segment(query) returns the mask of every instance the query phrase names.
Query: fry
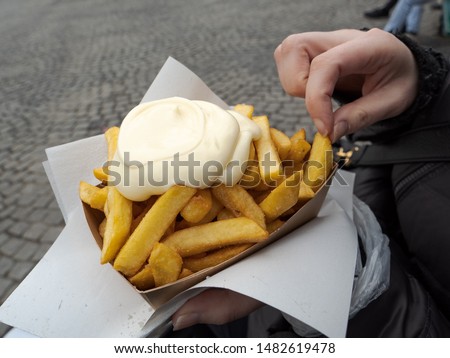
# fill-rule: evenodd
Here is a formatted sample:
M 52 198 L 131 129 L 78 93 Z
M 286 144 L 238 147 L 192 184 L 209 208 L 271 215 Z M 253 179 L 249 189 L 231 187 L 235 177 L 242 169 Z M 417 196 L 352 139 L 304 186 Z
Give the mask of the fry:
M 203 189 L 197 191 L 197 192 L 180 212 L 181 216 L 187 221 L 191 223 L 196 223 L 202 220 L 208 213 L 212 206 L 212 198 L 211 193 L 209 189 Z
M 107 157 L 108 161 L 112 161 L 114 157 L 117 148 L 117 144 L 119 132 L 119 127 L 110 127 L 105 133 L 105 135 L 107 143 Z
M 288 159 L 293 161 L 295 165 L 296 164 L 303 162 L 306 157 L 310 151 L 311 145 L 306 139 L 306 131 L 302 128 L 297 132 L 290 138 L 291 146 L 289 153 L 287 157 Z
M 134 232 L 137 227 L 148 212 L 152 206 L 153 206 L 157 199 L 157 197 L 155 196 L 153 196 L 148 199 L 147 204 L 141 213 L 134 218 L 131 225 L 131 233 Z
M 291 149 L 291 140 L 286 134 L 279 130 L 275 128 L 271 127 L 270 130 L 270 134 L 272 139 L 274 143 L 280 158 L 282 161 L 286 159 Z
M 300 183 L 298 202 L 300 204 L 304 204 L 308 201 L 314 197 L 315 193 L 313 189 L 302 180 L 301 185 Z
M 172 248 L 176 251 L 183 257 L 190 256 L 224 247 L 230 245 L 260 242 L 268 237 L 268 232 L 263 229 L 251 219 L 244 217 L 218 221 L 196 226 L 182 230 L 176 232 L 163 241 L 167 246 Z
M 240 186 L 246 189 L 251 189 L 261 191 L 266 190 L 270 188 L 261 178 L 258 161 L 254 160 L 248 162 L 245 173 L 243 175 L 239 183 Z
M 107 198 L 108 212 L 103 241 L 101 257 L 101 263 L 104 264 L 113 260 L 116 256 L 129 236 L 132 219 L 132 202 L 121 195 L 119 191 L 114 187 L 108 187 L 108 194 Z
M 138 289 L 142 291 L 150 289 L 154 287 L 155 286 L 155 282 L 151 268 L 149 264 L 147 264 L 138 273 L 133 276 L 129 278 L 129 281 Z
M 234 106 L 233 110 L 251 119 L 253 119 L 252 118 L 254 111 L 254 106 L 246 104 L 238 104 Z
M 189 276 L 193 274 L 195 272 L 192 272 L 192 271 L 188 269 L 183 267 L 179 275 L 178 279 L 181 279 Z
M 256 151 L 253 141 L 250 145 L 249 156 L 249 162 L 256 162 L 257 158 L 256 157 Z
M 98 167 L 93 170 L 93 173 L 95 177 L 96 178 L 100 181 L 102 182 L 106 182 L 108 180 L 108 176 L 107 172 L 108 168 L 106 167 Z
M 81 200 L 85 203 L 91 206 L 92 208 L 104 211 L 104 207 L 106 202 L 107 196 L 107 188 L 99 188 L 88 183 L 83 181 L 81 181 L 79 185 L 79 195 Z
M 259 167 L 262 179 L 267 183 L 270 184 L 278 179 L 282 174 L 281 162 L 277 151 L 270 134 L 270 130 L 269 121 L 267 116 L 254 116 L 253 121 L 261 128 L 261 137 L 254 142 L 257 155 L 259 162 Z
M 114 262 L 114 268 L 122 273 L 126 276 L 131 276 L 137 273 L 149 256 L 155 243 L 158 242 L 175 219 L 178 214 L 196 192 L 196 189 L 180 186 L 173 186 L 166 192 L 160 196 L 136 228 L 118 254 Z
M 171 248 L 162 243 L 157 242 L 154 246 L 149 259 L 149 262 L 156 287 L 157 287 L 173 282 L 177 280 L 180 274 L 182 267 L 183 262 L 181 256 L 175 251 Z
M 233 212 L 227 208 L 223 208 L 219 213 L 217 216 L 217 220 L 224 220 L 233 218 L 237 217 L 233 214 Z
M 299 189 L 302 176 L 301 172 L 297 172 L 290 176 L 284 181 L 269 194 L 259 205 L 265 215 L 267 222 L 270 222 L 279 217 L 283 213 L 292 207 L 297 203 L 299 194 Z
M 201 257 L 188 257 L 183 260 L 183 267 L 188 269 L 193 272 L 197 272 L 204 269 L 217 265 L 233 257 L 249 248 L 253 244 L 241 244 L 239 245 L 233 245 L 229 246 L 213 251 L 205 256 Z
M 284 224 L 284 221 L 280 220 L 281 219 L 277 219 L 267 224 L 267 229 L 269 233 L 270 234 L 271 234 L 278 229 Z
M 262 210 L 255 202 L 251 195 L 239 185 L 228 187 L 222 184 L 216 187 L 212 188 L 213 195 L 227 208 L 233 212 L 236 217 L 243 215 L 253 220 L 265 230 L 265 218 Z
M 106 216 L 101 222 L 99 225 L 98 230 L 100 236 L 103 240 L 104 236 L 106 227 Z
M 331 141 L 328 137 L 322 136 L 318 131 L 314 137 L 308 161 L 306 165 L 303 181 L 316 192 L 325 181 L 331 171 L 333 158 L 332 153 Z

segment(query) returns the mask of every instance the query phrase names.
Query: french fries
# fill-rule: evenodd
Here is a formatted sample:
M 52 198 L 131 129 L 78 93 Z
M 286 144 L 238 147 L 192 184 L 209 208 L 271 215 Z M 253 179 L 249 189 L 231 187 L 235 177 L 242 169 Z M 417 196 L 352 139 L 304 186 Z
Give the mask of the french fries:
M 82 201 L 89 205 L 93 208 L 103 211 L 106 202 L 107 196 L 107 187 L 99 188 L 81 180 L 79 187 L 79 195 Z
M 256 243 L 266 240 L 271 233 L 279 229 L 297 211 L 313 197 L 329 176 L 332 167 L 331 144 L 329 139 L 317 133 L 311 145 L 307 140 L 305 130 L 301 129 L 291 137 L 279 130 L 271 127 L 267 116 L 254 116 L 254 106 L 245 104 L 235 105 L 234 110 L 253 120 L 261 130 L 262 136 L 250 144 L 248 167 L 239 183 L 231 187 L 220 184 L 202 190 L 183 186 L 173 186 L 161 195 L 151 197 L 143 202 L 133 202 L 123 197 L 115 187 L 108 185 L 108 166 L 99 166 L 93 170 L 93 176 L 99 180 L 99 187 L 80 181 L 79 192 L 80 199 L 89 207 L 100 211 L 104 218 L 99 221 L 98 231 L 103 240 L 100 262 L 112 264 L 115 269 L 121 273 L 139 290 L 144 291 L 172 283 L 205 269 L 218 265 L 247 250 Z M 113 126 L 105 132 L 108 160 L 114 159 L 120 129 Z
M 287 156 L 288 159 L 293 161 L 295 164 L 302 163 L 309 152 L 311 148 L 311 144 L 306 140 L 306 131 L 302 128 L 291 137 L 290 140 L 291 145 L 290 150 Z
M 158 242 L 154 246 L 149 259 L 149 263 L 156 286 L 161 286 L 173 282 L 177 280 L 181 272 L 183 263 L 181 256 L 177 252 L 166 245 Z
M 247 104 L 236 104 L 233 109 L 237 112 L 251 119 L 252 119 L 254 111 L 254 106 Z
M 109 262 L 113 260 L 128 238 L 130 231 L 132 220 L 132 202 L 121 195 L 115 187 L 108 187 L 108 198 L 107 196 L 108 211 L 103 240 L 101 259 L 102 264 Z
M 147 213 L 123 246 L 114 261 L 114 268 L 122 273 L 126 276 L 131 276 L 136 274 L 151 254 L 154 244 L 159 241 L 175 219 L 181 210 L 189 201 L 193 197 L 197 190 L 192 188 L 180 186 L 173 186 L 165 193 L 161 195 Z
M 267 116 L 254 116 L 253 121 L 261 128 L 261 138 L 255 141 L 255 146 L 256 152 L 259 162 L 260 173 L 264 182 L 270 185 L 278 179 L 282 174 L 281 160 L 277 151 L 274 143 L 270 134 L 270 124 Z
M 188 257 L 183 260 L 183 267 L 193 272 L 197 272 L 207 268 L 215 266 L 233 257 L 249 248 L 253 244 L 240 244 L 238 245 L 230 245 L 220 249 L 215 250 L 208 254 L 203 256 L 194 256 Z
M 333 161 L 331 143 L 330 139 L 321 135 L 318 131 L 314 137 L 308 161 L 305 168 L 304 179 L 305 183 L 312 188 L 315 193 L 318 190 L 328 177 L 328 176 L 332 169 Z
M 197 226 L 192 227 L 182 230 L 176 232 L 164 240 L 164 244 L 173 249 L 183 257 L 190 256 L 206 252 L 234 244 L 254 243 L 262 241 L 268 237 L 268 232 L 262 228 L 254 221 L 245 217 L 239 217 L 239 218 L 217 221 Z
M 288 156 L 290 152 L 292 144 L 290 139 L 286 134 L 279 130 L 275 128 L 271 127 L 270 130 L 270 135 L 278 152 L 280 160 L 285 160 Z
M 271 222 L 276 219 L 298 202 L 299 190 L 302 176 L 302 172 L 295 172 L 272 191 L 259 205 L 265 215 L 266 221 Z
M 237 216 L 243 215 L 253 220 L 264 229 L 266 228 L 264 214 L 260 207 L 257 205 L 249 193 L 239 185 L 229 187 L 222 184 L 212 189 L 213 195 L 227 208 Z
M 202 189 L 197 192 L 180 212 L 181 216 L 187 221 L 191 223 L 198 223 L 207 215 L 210 210 L 212 206 L 212 200 L 211 193 L 209 189 Z

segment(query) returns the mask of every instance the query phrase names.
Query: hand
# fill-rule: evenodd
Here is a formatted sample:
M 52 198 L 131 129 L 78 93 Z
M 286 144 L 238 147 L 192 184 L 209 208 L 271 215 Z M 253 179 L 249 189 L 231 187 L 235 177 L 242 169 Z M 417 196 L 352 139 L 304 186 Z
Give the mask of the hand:
M 346 134 L 352 133 L 381 120 L 399 115 L 411 105 L 418 92 L 418 69 L 413 55 L 403 43 L 390 33 L 377 29 L 366 32 L 355 30 L 342 30 L 331 32 L 316 32 L 297 34 L 287 37 L 276 49 L 274 55 L 281 84 L 288 94 L 305 98 L 306 107 L 319 132 L 330 137 L 334 141 Z M 332 104 L 332 96 L 335 90 L 358 95 L 356 100 L 342 106 L 333 113 Z
M 262 306 L 262 303 L 250 297 L 225 289 L 209 289 L 196 296 L 185 303 L 172 317 L 172 322 L 175 330 L 179 330 L 197 324 L 224 324 L 246 316 L 258 308 Z

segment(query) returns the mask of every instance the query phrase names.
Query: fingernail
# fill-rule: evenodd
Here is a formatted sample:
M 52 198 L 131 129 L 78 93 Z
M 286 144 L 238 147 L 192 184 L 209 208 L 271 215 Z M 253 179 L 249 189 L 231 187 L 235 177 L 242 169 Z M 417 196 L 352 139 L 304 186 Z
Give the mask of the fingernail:
M 324 135 L 322 136 L 326 136 L 328 135 L 328 131 L 326 126 L 324 122 L 320 119 L 317 118 L 313 120 L 313 121 L 316 126 L 316 127 L 320 134 Z
M 337 122 L 334 127 L 333 136 L 333 142 L 337 140 L 341 137 L 347 133 L 348 129 L 348 122 L 344 120 Z
M 180 316 L 176 318 L 177 319 L 172 322 L 173 324 L 173 330 L 175 331 L 183 329 L 199 323 L 199 314 L 195 313 L 189 313 Z

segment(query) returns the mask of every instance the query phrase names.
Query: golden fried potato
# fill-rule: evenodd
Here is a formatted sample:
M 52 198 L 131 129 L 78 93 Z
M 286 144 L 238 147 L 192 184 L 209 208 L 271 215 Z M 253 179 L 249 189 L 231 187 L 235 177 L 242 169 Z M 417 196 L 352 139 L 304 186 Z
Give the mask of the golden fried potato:
M 279 156 L 282 161 L 286 159 L 288 156 L 291 149 L 291 141 L 290 139 L 286 134 L 279 130 L 275 128 L 271 127 L 270 130 L 270 134 L 273 141 L 278 152 Z
M 285 222 L 279 219 L 277 219 L 267 224 L 267 229 L 269 233 L 270 234 L 271 234 L 275 231 L 279 229 Z
M 93 173 L 95 177 L 96 178 L 100 181 L 102 182 L 106 182 L 108 179 L 108 173 L 107 175 L 108 168 L 106 167 L 98 167 L 93 170 Z
M 299 190 L 298 201 L 299 204 L 304 204 L 314 197 L 315 193 L 313 189 L 307 184 L 302 180 Z
M 105 135 L 107 143 L 107 157 L 108 161 L 109 161 L 113 160 L 115 153 L 117 149 L 117 145 L 120 128 L 115 126 L 114 127 L 110 127 L 105 133 Z
M 260 172 L 259 165 L 257 161 L 249 161 L 245 171 L 238 184 L 245 189 L 251 189 L 257 191 L 262 191 L 269 190 L 270 186 L 266 184 L 264 180 L 262 180 Z
M 106 228 L 106 221 L 107 223 L 106 216 L 101 222 L 99 225 L 98 230 L 100 236 L 103 240 L 105 232 Z
M 149 259 L 149 262 L 155 283 L 156 288 L 157 287 L 173 282 L 177 280 L 181 272 L 183 261 L 180 255 L 176 251 L 162 243 L 157 242 L 154 246 Z
M 152 288 L 155 287 L 155 282 L 152 271 L 150 265 L 151 264 L 147 264 L 138 273 L 128 279 L 138 290 L 144 291 Z
M 178 252 L 183 257 L 190 256 L 224 247 L 226 246 L 247 243 L 255 243 L 264 240 L 268 237 L 268 232 L 260 227 L 257 223 L 250 219 L 245 217 L 239 217 L 239 218 L 217 221 L 184 229 L 176 232 L 163 241 L 164 244 Z
M 254 111 L 254 106 L 246 104 L 238 104 L 234 106 L 233 110 L 251 119 L 252 119 Z
M 107 187 L 108 193 L 107 199 L 108 212 L 103 241 L 101 257 L 101 263 L 104 264 L 113 260 L 129 237 L 132 220 L 132 202 L 126 198 L 122 196 L 120 192 L 114 187 Z
M 206 268 L 212 267 L 221 263 L 233 257 L 249 248 L 253 244 L 241 244 L 237 245 L 232 245 L 219 249 L 213 251 L 201 257 L 193 256 L 184 258 L 183 263 L 183 267 L 188 269 L 193 272 L 197 272 Z
M 192 271 L 188 269 L 183 267 L 178 278 L 179 279 L 181 279 L 189 276 L 193 274 L 195 272 L 192 272 Z
M 301 172 L 297 172 L 289 177 L 273 190 L 270 193 L 259 205 L 265 215 L 266 221 L 270 222 L 274 220 L 297 203 L 298 199 L 300 184 L 302 176 Z
M 227 208 L 223 208 L 219 213 L 217 216 L 217 220 L 224 220 L 233 218 L 237 217 L 233 214 L 233 212 Z
M 150 209 L 136 228 L 118 254 L 114 262 L 114 268 L 122 273 L 126 276 L 132 276 L 138 272 L 150 255 L 154 244 L 158 242 L 176 218 L 180 211 L 195 194 L 197 190 L 192 188 L 180 186 L 173 186 L 168 191 L 161 195 Z
M 267 116 L 253 116 L 253 121 L 261 128 L 261 137 L 254 142 L 257 156 L 259 161 L 259 166 L 261 178 L 269 185 L 278 180 L 283 173 L 282 168 L 281 161 L 274 143 L 271 137 L 269 121 Z
M 134 218 L 131 225 L 131 233 L 134 232 L 137 227 L 156 201 L 158 197 L 156 196 L 151 196 L 146 202 L 146 204 L 140 213 L 136 216 L 135 217 L 136 211 L 134 206 L 133 209 L 133 214 Z
M 107 197 L 107 187 L 99 188 L 88 183 L 83 181 L 81 181 L 79 185 L 79 195 L 81 200 L 93 208 L 99 210 L 104 211 L 104 209 Z
M 318 131 L 314 137 L 308 161 L 305 168 L 303 181 L 316 192 L 326 180 L 333 167 L 333 158 L 331 141 L 328 137 L 322 136 Z
M 203 224 L 208 223 L 214 220 L 217 216 L 224 206 L 223 205 L 215 196 L 212 196 L 212 205 L 211 209 L 205 217 L 199 222 L 195 224 L 195 225 L 199 224 Z M 190 225 L 190 226 L 194 226 L 194 225 Z
M 290 138 L 291 146 L 287 159 L 292 160 L 294 164 L 302 163 L 309 153 L 311 148 L 311 144 L 306 140 L 306 132 L 304 128 L 303 128 L 298 131 Z
M 191 223 L 198 223 L 207 215 L 210 210 L 212 206 L 212 196 L 210 191 L 207 187 L 206 189 L 197 190 L 197 192 L 180 212 L 181 216 L 187 221 Z
M 213 188 L 212 189 L 213 194 L 222 204 L 224 206 L 233 212 L 236 217 L 243 215 L 253 220 L 265 230 L 265 218 L 262 210 L 255 202 L 251 195 L 243 188 L 239 185 L 229 187 L 222 184 Z

